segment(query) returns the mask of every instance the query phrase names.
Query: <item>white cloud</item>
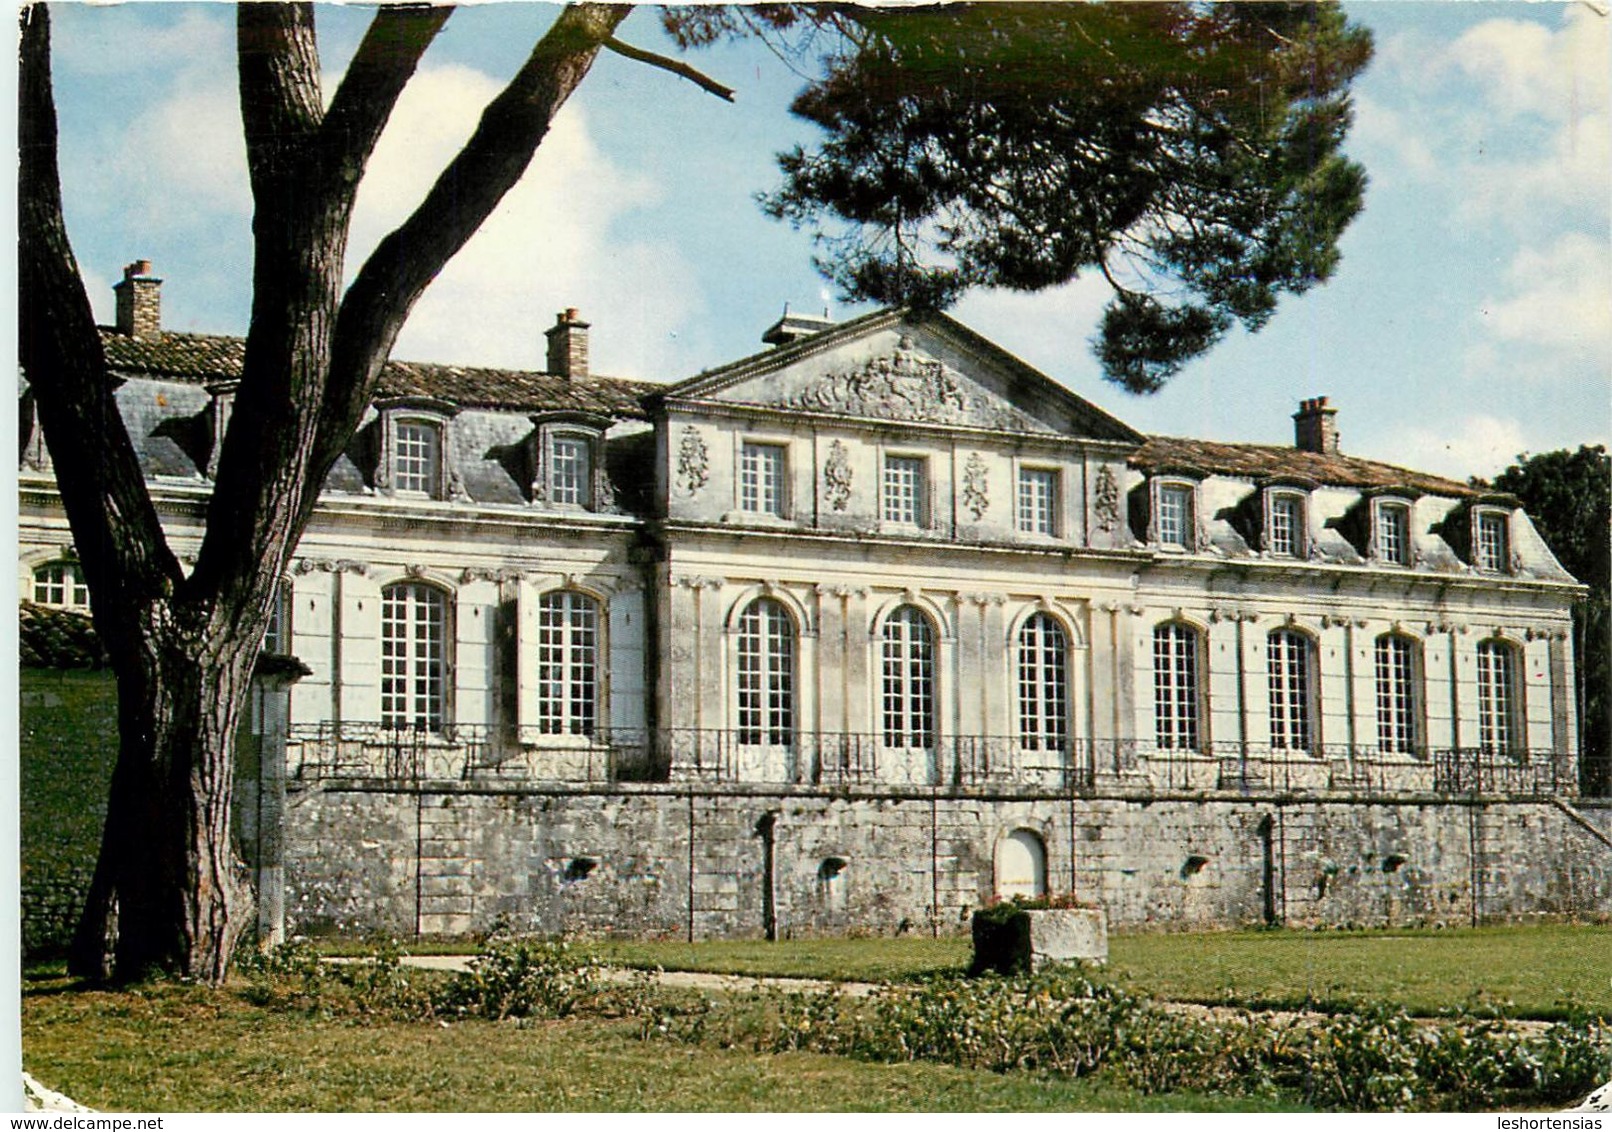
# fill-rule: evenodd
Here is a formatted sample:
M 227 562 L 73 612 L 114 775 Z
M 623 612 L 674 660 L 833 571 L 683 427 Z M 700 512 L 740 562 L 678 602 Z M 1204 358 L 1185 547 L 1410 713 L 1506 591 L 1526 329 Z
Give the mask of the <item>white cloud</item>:
M 1359 455 L 1464 481 L 1471 476 L 1493 477 L 1509 465 L 1519 453 L 1531 450 L 1523 426 L 1515 419 L 1476 414 L 1431 427 L 1407 424 L 1375 434 L 1375 443 L 1370 442 Z
M 1577 214 L 1604 215 L 1607 183 L 1612 176 L 1612 121 L 1609 117 L 1609 76 L 1612 72 L 1612 21 L 1583 5 L 1571 5 L 1555 29 L 1533 20 L 1503 18 L 1484 21 L 1452 42 L 1440 44 L 1417 32 L 1391 36 L 1379 42 L 1376 66 L 1392 76 L 1401 101 L 1393 108 L 1364 95 L 1358 99 L 1354 140 L 1383 151 L 1388 160 L 1368 164 L 1374 177 L 1385 185 L 1404 175 L 1456 194 L 1455 214 L 1464 222 L 1503 220 L 1516 231 L 1533 232 L 1556 221 L 1562 208 Z
M 624 171 L 605 158 L 589 136 L 585 115 L 574 104 L 561 111 L 527 173 L 417 303 L 394 351 L 398 357 L 532 368 L 544 363 L 544 335 L 556 311 L 573 305 L 595 321 L 591 358 L 596 372 L 647 377 L 681 376 L 687 366 L 672 331 L 700 313 L 702 303 L 694 272 L 671 239 L 620 239 L 612 228 L 623 215 L 655 202 L 659 190 L 650 178 Z M 355 270 L 381 237 L 412 210 L 473 129 L 483 107 L 497 92 L 497 83 L 480 72 L 464 67 L 423 68 L 403 96 L 372 160 L 360 193 L 348 265 Z
M 1349 149 L 1359 152 L 1371 175 L 1374 187 L 1398 181 L 1402 172 L 1419 181 L 1435 179 L 1440 173 L 1440 163 L 1422 130 L 1404 114 L 1375 99 L 1362 96 L 1355 101 L 1355 122 L 1350 134 Z M 1382 160 L 1375 151 L 1380 151 L 1387 160 Z
M 1487 323 L 1495 335 L 1504 341 L 1604 356 L 1612 355 L 1612 266 L 1606 245 L 1579 234 L 1568 234 L 1544 249 L 1522 249 L 1511 264 L 1507 275 L 1508 293 L 1487 303 Z
M 1026 293 L 1004 290 L 971 290 L 952 312 L 963 322 L 974 327 L 990 327 L 998 343 L 1032 365 L 1068 384 L 1075 373 L 1089 376 L 1097 371 L 1089 340 L 1098 328 L 1102 310 L 1114 293 L 1099 273 L 1089 272 L 1071 283 L 1042 292 Z
M 1609 92 L 1608 69 L 1612 22 L 1586 5 L 1569 5 L 1562 26 L 1554 31 L 1536 22 L 1507 19 L 1488 20 L 1465 33 L 1450 48 L 1448 60 L 1484 86 L 1493 111 L 1504 116 L 1530 114 L 1569 122 L 1586 111 L 1594 112 L 1605 109 Z
M 175 201 L 183 201 L 185 209 L 208 209 L 246 217 L 252 212 L 237 94 L 231 86 L 188 86 L 136 117 L 121 136 L 118 151 L 101 175 L 106 192 L 115 192 L 122 208 L 137 202 L 153 223 L 171 221 Z
M 71 72 L 88 76 L 109 75 L 137 69 L 153 73 L 205 68 L 208 60 L 233 59 L 235 48 L 233 19 L 220 19 L 216 5 L 167 5 L 168 12 L 180 14 L 172 24 L 132 18 L 112 20 L 100 18 L 99 5 L 69 5 L 55 11 L 53 22 L 65 20 L 70 34 L 52 36 L 53 66 L 62 73 Z M 141 15 L 154 16 L 157 12 L 148 7 Z

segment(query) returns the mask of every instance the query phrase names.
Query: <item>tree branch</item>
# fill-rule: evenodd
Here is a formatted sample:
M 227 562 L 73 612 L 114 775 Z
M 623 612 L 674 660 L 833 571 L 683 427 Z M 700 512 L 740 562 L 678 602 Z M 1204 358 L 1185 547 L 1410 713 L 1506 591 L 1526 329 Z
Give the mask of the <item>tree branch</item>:
M 616 54 L 669 72 L 684 78 L 710 93 L 731 103 L 734 99 L 735 90 L 718 82 L 682 61 L 630 45 L 612 36 L 603 42 L 603 46 Z
M 255 199 L 262 200 L 262 193 L 272 193 L 280 181 L 303 176 L 308 143 L 324 118 L 312 5 L 304 3 L 239 3 L 237 10 L 237 39 L 240 99 L 249 170 Z
M 91 591 L 95 622 L 110 650 L 129 647 L 129 625 L 139 608 L 171 591 L 184 576 L 168 546 L 114 395 L 99 334 L 63 221 L 57 151 L 57 128 L 50 68 L 49 17 L 45 4 L 36 4 L 22 11 L 19 83 L 19 359 L 33 391 L 73 536 Z
M 337 153 L 341 173 L 356 184 L 401 93 L 414 74 L 421 57 L 454 11 L 452 6 L 409 6 L 387 6 L 378 9 L 334 96 L 320 132 Z
M 354 280 L 340 306 L 333 335 L 331 363 L 312 460 L 313 474 L 321 478 L 344 448 L 367 403 L 373 385 L 410 309 L 426 286 L 470 238 L 526 170 L 559 109 L 588 72 L 601 47 L 632 9 L 622 5 L 572 4 L 563 10 L 510 83 L 486 108 L 474 134 L 446 168 L 417 210 L 377 246 Z M 315 496 L 311 492 L 301 505 L 304 516 L 311 514 Z

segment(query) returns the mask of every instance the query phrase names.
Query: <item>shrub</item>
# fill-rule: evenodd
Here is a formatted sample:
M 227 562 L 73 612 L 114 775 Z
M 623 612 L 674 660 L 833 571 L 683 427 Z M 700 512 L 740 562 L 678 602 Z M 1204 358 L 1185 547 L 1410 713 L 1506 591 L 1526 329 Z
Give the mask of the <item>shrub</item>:
M 488 940 L 481 951 L 469 961 L 468 970 L 456 973 L 439 995 L 436 1004 L 440 1013 L 500 1020 L 511 1017 L 551 1019 L 569 1016 L 585 1003 L 598 997 L 601 965 L 575 958 L 566 943 L 497 935 Z
M 415 981 L 402 962 L 404 954 L 395 940 L 381 939 L 372 943 L 368 954 L 333 963 L 323 958 L 305 938 L 295 937 L 286 943 L 267 950 L 250 949 L 236 953 L 235 970 L 247 978 L 246 998 L 258 1005 L 305 1011 L 327 1017 L 338 1015 L 373 1015 L 402 1018 L 430 1017 L 434 1011 L 428 990 Z
M 1002 975 L 1022 974 L 1031 971 L 1032 959 L 1030 918 L 1019 903 L 1004 900 L 974 913 L 971 923 L 973 954 L 967 974 L 974 977 L 990 972 Z

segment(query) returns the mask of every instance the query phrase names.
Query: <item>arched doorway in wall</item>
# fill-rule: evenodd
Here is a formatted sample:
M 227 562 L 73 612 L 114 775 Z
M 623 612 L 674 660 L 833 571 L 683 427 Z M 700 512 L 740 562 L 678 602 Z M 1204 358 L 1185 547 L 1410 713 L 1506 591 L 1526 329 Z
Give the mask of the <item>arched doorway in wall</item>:
M 1042 838 L 1030 829 L 1020 829 L 1014 831 L 998 843 L 995 864 L 995 892 L 1001 899 L 1011 899 L 1017 895 L 1033 900 L 1047 895 L 1046 849 Z

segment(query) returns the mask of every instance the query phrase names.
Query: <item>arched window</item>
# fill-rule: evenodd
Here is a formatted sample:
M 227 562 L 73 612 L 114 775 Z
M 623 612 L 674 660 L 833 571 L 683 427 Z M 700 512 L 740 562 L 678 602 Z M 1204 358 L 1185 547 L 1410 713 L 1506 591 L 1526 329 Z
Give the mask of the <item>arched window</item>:
M 1379 752 L 1414 755 L 1418 748 L 1417 645 L 1407 638 L 1392 634 L 1377 637 L 1375 644 L 1375 690 Z
M 1015 831 L 998 844 L 996 856 L 996 894 L 1005 900 L 1020 896 L 1032 899 L 1044 897 L 1047 891 L 1046 854 L 1044 843 L 1039 835 L 1029 830 L 1021 829 Z
M 749 603 L 738 619 L 738 742 L 747 745 L 787 746 L 793 743 L 794 714 L 795 631 L 791 615 L 778 600 L 763 597 Z
M 538 712 L 540 733 L 548 734 L 592 735 L 596 726 L 598 687 L 598 603 L 589 596 L 574 591 L 560 590 L 543 594 L 538 601 Z
M 89 607 L 89 593 L 80 568 L 75 561 L 62 560 L 41 565 L 33 571 L 33 601 L 38 604 L 67 608 L 85 609 Z
M 1067 743 L 1069 704 L 1067 665 L 1067 636 L 1058 621 L 1048 613 L 1036 613 L 1025 621 L 1018 635 L 1018 659 L 1020 746 L 1026 750 L 1062 750 Z
M 445 721 L 447 686 L 447 595 L 434 587 L 419 583 L 398 583 L 382 589 L 381 715 L 383 727 L 440 731 Z
M 1271 744 L 1274 749 L 1314 752 L 1312 648 L 1310 640 L 1304 634 L 1291 630 L 1279 630 L 1269 634 L 1267 641 L 1267 656 Z
M 1520 728 L 1516 725 L 1519 703 L 1515 682 L 1516 665 L 1514 649 L 1503 641 L 1487 640 L 1479 644 L 1477 653 L 1479 745 L 1484 753 L 1511 753 L 1517 749 Z
M 882 712 L 884 743 L 887 747 L 933 748 L 935 739 L 935 692 L 934 633 L 928 618 L 919 608 L 904 604 L 890 615 L 883 626 L 882 643 Z
M 1197 631 L 1188 625 L 1172 622 L 1157 626 L 1154 633 L 1154 664 L 1155 710 L 1157 744 L 1160 749 L 1185 750 L 1200 750 L 1199 705 L 1199 643 Z

